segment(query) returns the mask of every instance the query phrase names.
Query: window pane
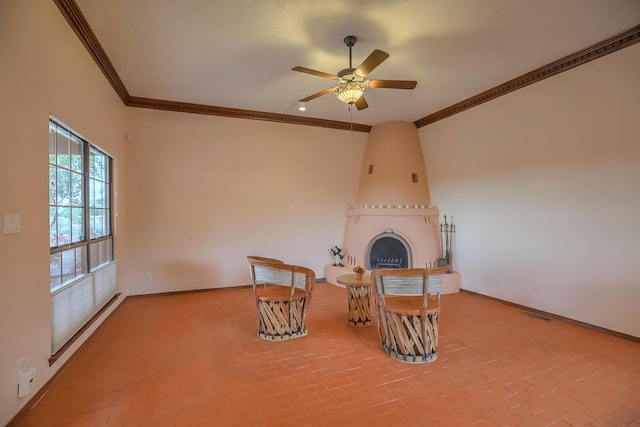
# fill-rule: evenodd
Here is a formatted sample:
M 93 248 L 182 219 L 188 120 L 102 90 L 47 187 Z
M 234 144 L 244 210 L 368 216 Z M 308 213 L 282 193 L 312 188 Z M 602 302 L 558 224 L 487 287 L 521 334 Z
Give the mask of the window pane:
M 83 246 L 75 249 L 75 253 L 76 267 L 75 265 L 76 272 L 76 276 L 79 276 L 83 274 L 87 273 L 87 246 Z
M 96 214 L 95 209 L 91 209 L 90 212 L 89 222 L 90 230 L 90 239 L 94 239 L 94 238 L 98 237 L 98 232 L 96 222 L 97 224 Z
M 75 279 L 76 275 L 76 267 L 75 251 L 74 249 L 61 252 L 62 258 L 61 266 L 62 268 L 62 283 L 66 283 Z
M 84 208 L 71 208 L 72 213 L 71 236 L 71 242 L 75 243 L 84 240 Z
M 50 219 L 50 247 L 54 247 L 58 246 L 57 220 L 57 216 L 56 213 L 57 211 L 55 207 L 50 207 L 49 215 Z
M 101 209 L 91 209 L 90 225 L 91 229 L 91 238 L 101 237 L 106 235 L 106 231 L 105 224 L 106 214 L 105 210 Z
M 56 139 L 57 166 L 58 165 L 69 169 L 69 133 L 59 128 L 58 128 Z
M 50 255 L 50 284 L 51 290 L 66 284 L 81 276 L 87 272 L 87 251 L 86 246 L 77 248 Z
M 90 193 L 89 200 L 89 207 L 95 207 L 96 191 L 96 181 L 93 179 L 89 179 L 89 189 Z
M 94 195 L 92 207 L 99 208 L 105 207 L 105 198 L 106 194 L 105 188 L 106 190 L 106 184 L 102 182 L 92 180 L 92 186 L 94 190 Z
M 98 264 L 98 245 L 99 242 L 89 244 L 89 250 L 90 262 L 89 271 L 93 271 Z
M 70 141 L 70 152 L 71 156 L 70 163 L 70 169 L 77 172 L 83 172 L 82 151 L 81 141 L 76 138 L 72 137 Z
M 107 160 L 105 155 L 97 150 L 91 147 L 90 152 L 90 168 L 89 173 L 90 177 L 96 179 L 104 181 L 106 180 L 106 175 L 105 171 L 106 169 Z
M 99 181 L 95 181 L 95 192 L 94 207 L 98 208 L 102 208 L 103 206 L 103 200 L 104 196 L 103 183 Z
M 102 242 L 97 242 L 90 244 L 90 271 L 93 271 L 100 264 L 99 253 L 99 244 Z
M 90 178 L 87 183 L 86 191 L 88 192 L 88 197 L 87 199 L 88 205 L 90 208 L 93 204 L 95 189 L 94 191 L 94 186 L 93 182 Z
M 61 253 L 50 254 L 50 289 L 55 290 L 62 283 L 61 276 Z
M 70 197 L 71 185 L 71 173 L 68 171 L 57 167 L 56 191 L 57 189 L 56 204 L 58 205 L 69 206 L 71 201 Z
M 96 173 L 95 168 L 96 168 L 95 161 L 95 152 L 91 147 L 89 150 L 89 176 L 90 178 L 94 178 L 96 177 Z
M 98 178 L 99 180 L 100 176 L 100 166 L 96 161 L 96 152 L 93 150 L 89 150 L 89 177 L 94 179 Z
M 91 266 L 90 270 L 93 271 L 98 267 L 112 260 L 112 239 L 108 239 L 97 242 L 91 244 L 90 246 Z
M 52 166 L 49 166 L 49 204 L 51 205 L 55 205 L 56 203 L 56 188 L 57 190 L 56 181 L 56 167 Z
M 108 155 L 103 155 L 104 162 L 103 177 L 103 181 L 109 183 L 111 183 L 111 177 L 110 173 L 111 165 L 111 159 Z
M 71 215 L 70 208 L 64 207 L 58 207 L 57 210 L 58 234 L 57 245 L 62 245 L 70 243 L 71 231 Z
M 52 164 L 56 165 L 56 134 L 57 134 L 55 130 L 56 126 L 50 123 L 49 140 L 49 163 Z
M 104 186 L 104 192 L 103 203 L 105 208 L 109 209 L 111 206 L 111 198 L 110 183 L 105 183 Z
M 71 206 L 83 206 L 84 204 L 83 178 L 83 175 L 74 172 L 70 174 L 71 180 L 70 190 L 71 196 Z
M 104 228 L 103 228 L 105 237 L 106 235 L 111 235 L 111 212 L 108 208 L 104 210 L 103 220 Z

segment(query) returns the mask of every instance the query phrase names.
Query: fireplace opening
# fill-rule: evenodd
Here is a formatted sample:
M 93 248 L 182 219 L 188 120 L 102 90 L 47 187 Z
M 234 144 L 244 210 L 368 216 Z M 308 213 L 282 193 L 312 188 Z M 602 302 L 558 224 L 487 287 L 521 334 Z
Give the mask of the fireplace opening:
M 364 267 L 371 270 L 378 269 L 408 268 L 412 265 L 411 258 L 411 251 L 409 246 L 403 238 L 392 232 L 385 232 L 373 238 L 368 246 L 365 258 L 368 264 Z

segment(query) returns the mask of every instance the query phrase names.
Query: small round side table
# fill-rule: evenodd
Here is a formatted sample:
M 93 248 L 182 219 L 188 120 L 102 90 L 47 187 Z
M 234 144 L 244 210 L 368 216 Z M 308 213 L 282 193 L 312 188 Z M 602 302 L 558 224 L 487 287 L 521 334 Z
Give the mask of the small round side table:
M 348 294 L 348 323 L 353 326 L 367 326 L 372 323 L 371 310 L 371 281 L 370 273 L 364 273 L 362 279 L 358 279 L 355 273 L 337 276 L 337 282 L 345 286 Z

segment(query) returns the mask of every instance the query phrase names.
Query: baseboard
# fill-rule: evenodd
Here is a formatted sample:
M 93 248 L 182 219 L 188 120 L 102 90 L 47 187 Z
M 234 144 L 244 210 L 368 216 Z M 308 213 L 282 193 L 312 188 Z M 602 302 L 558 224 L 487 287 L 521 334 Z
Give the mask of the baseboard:
M 640 343 L 640 337 L 637 337 L 612 330 L 573 319 L 522 305 L 472 291 L 464 289 L 460 289 L 460 292 L 475 295 L 517 308 L 543 316 L 557 320 L 563 321 L 569 323 L 592 330 L 627 340 L 638 343 Z

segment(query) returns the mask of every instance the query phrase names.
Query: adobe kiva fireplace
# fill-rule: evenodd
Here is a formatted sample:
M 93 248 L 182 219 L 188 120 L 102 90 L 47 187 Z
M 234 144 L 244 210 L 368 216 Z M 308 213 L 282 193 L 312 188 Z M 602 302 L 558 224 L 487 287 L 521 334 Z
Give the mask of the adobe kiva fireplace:
M 441 256 L 439 210 L 431 205 L 423 154 L 417 130 L 413 123 L 395 121 L 374 125 L 370 132 L 365 150 L 356 204 L 347 211 L 347 224 L 343 247 L 345 267 L 325 266 L 325 277 L 328 282 L 336 284 L 337 276 L 351 272 L 354 265 L 361 265 L 367 270 L 387 268 L 421 268 L 435 266 Z

